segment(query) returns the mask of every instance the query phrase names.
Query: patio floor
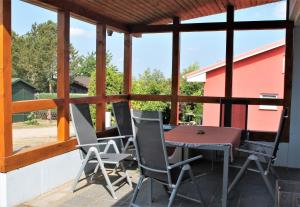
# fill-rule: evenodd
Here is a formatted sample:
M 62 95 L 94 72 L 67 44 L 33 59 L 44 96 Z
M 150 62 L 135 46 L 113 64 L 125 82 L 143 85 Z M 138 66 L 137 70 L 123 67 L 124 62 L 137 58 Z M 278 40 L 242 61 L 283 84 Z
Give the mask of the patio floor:
M 127 184 L 120 187 L 117 191 L 118 200 L 114 200 L 103 185 L 104 181 L 101 176 L 95 178 L 92 184 L 82 181 L 78 190 L 74 193 L 71 192 L 72 181 L 64 185 L 19 206 L 20 207 L 84 207 L 94 207 L 98 206 L 105 207 L 115 207 L 128 206 L 130 200 L 132 195 L 132 191 Z M 263 184 L 262 179 L 259 174 L 252 172 L 247 172 L 239 184 L 230 194 L 228 198 L 228 206 L 231 207 L 271 207 L 275 205 Z M 222 170 L 222 163 L 216 163 L 213 171 L 212 172 L 210 162 L 204 161 L 193 164 L 193 171 L 197 176 L 197 180 L 204 198 L 209 207 L 217 207 L 221 206 Z M 168 201 L 168 196 L 159 183 L 154 183 L 153 201 L 152 206 L 157 207 L 166 206 Z M 281 179 L 285 179 L 300 180 L 300 170 L 289 169 L 285 168 L 278 168 L 277 171 Z M 148 189 L 147 181 L 146 180 L 136 202 L 141 206 L 149 206 Z M 187 207 L 199 206 L 199 204 L 179 198 L 177 198 L 174 204 L 175 207 Z M 180 188 L 182 192 L 188 192 L 188 196 L 194 196 L 194 192 L 191 184 L 187 183 Z M 138 170 L 134 167 L 128 171 L 133 181 L 134 187 L 138 179 Z M 234 169 L 230 169 L 230 180 L 234 176 L 237 171 Z M 275 186 L 275 179 L 272 180 Z

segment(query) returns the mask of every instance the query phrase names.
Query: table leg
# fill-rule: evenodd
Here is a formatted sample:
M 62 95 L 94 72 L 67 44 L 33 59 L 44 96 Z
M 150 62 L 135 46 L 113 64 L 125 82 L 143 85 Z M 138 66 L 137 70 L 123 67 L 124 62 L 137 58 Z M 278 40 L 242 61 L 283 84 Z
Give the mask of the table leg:
M 229 160 L 229 153 L 230 147 L 225 146 L 223 150 L 224 150 L 224 154 L 223 171 L 223 183 L 222 188 L 223 186 L 222 193 L 222 207 L 226 207 L 227 206 L 227 202 L 228 186 L 228 176 Z

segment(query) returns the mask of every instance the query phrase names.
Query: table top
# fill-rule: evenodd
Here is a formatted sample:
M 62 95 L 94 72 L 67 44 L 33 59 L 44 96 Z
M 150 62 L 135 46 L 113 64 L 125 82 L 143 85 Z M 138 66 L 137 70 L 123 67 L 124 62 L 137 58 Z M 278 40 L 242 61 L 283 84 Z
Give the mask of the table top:
M 183 143 L 186 145 L 231 145 L 234 147 L 238 147 L 240 143 L 242 129 L 225 127 L 202 126 L 197 126 L 181 125 L 169 131 L 164 133 L 165 139 L 166 142 L 179 143 Z

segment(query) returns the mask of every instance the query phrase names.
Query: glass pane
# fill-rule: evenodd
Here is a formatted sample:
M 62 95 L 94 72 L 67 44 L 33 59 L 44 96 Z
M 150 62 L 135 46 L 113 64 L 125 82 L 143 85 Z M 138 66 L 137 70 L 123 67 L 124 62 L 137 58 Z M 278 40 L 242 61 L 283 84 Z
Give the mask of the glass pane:
M 264 109 L 260 108 L 263 106 L 259 105 L 251 105 L 253 106 L 249 106 L 248 113 L 248 129 L 250 130 L 263 131 L 270 131 L 275 132 L 278 130 L 278 126 L 282 109 L 282 107 L 280 106 L 267 106 L 273 108 L 271 109 Z
M 13 77 L 12 81 L 13 101 L 37 99 L 41 97 L 35 95 L 37 92 L 42 93 L 53 93 L 56 91 L 57 65 L 56 61 L 57 57 L 57 36 L 56 32 L 57 28 L 57 13 L 20 1 L 14 0 L 12 3 L 12 28 L 13 32 L 12 39 L 12 57 Z M 56 98 L 56 94 L 52 94 L 50 98 Z
M 197 18 L 181 21 L 182 24 L 193 23 L 204 23 L 221 22 L 226 22 L 226 13 L 221 13 L 219 14 L 211 15 Z
M 225 77 L 224 70 L 225 66 L 226 38 L 226 32 L 187 32 L 181 34 L 181 78 L 181 84 L 180 93 L 183 95 L 194 95 L 198 96 L 202 95 L 209 96 L 224 96 L 225 86 Z
M 13 114 L 13 148 L 14 152 L 22 151 L 23 150 L 32 147 L 50 143 L 53 143 L 57 141 L 57 109 L 52 109 L 50 110 L 44 110 Z
M 109 95 L 114 95 L 123 94 L 123 81 L 124 49 L 124 34 L 122 33 L 113 32 L 111 36 L 108 36 L 112 33 L 108 29 L 107 43 L 106 48 L 107 46 L 106 69 L 107 70 L 106 77 L 106 94 Z
M 258 21 L 279 20 L 285 20 L 286 18 L 286 0 L 282 0 L 274 3 L 271 3 L 254 7 L 252 7 L 244 9 L 236 10 L 235 15 L 235 21 Z
M 139 38 L 133 38 L 133 94 L 150 94 L 154 95 L 171 94 L 171 82 L 172 54 L 172 36 L 169 32 L 168 34 L 146 34 Z
M 187 125 L 202 125 L 203 113 L 203 103 L 180 103 L 180 115 L 179 113 L 180 124 Z
M 90 84 L 93 79 L 95 79 L 96 57 L 96 26 L 80 20 L 71 17 L 70 22 L 70 76 L 70 97 L 74 98 L 81 97 L 85 97 L 89 95 L 94 95 L 95 89 L 92 85 L 90 88 Z
M 170 118 L 171 104 L 170 102 L 152 101 L 131 101 L 131 108 L 134 110 L 138 110 L 155 111 L 161 111 L 163 114 L 163 123 L 165 124 L 169 124 L 170 122 Z
M 263 98 L 263 94 L 275 94 L 277 98 L 283 98 L 284 86 L 284 81 L 285 47 L 285 40 L 284 42 L 285 35 L 284 30 L 270 30 L 268 31 L 239 31 L 235 32 L 234 52 L 235 56 L 234 60 L 233 79 L 233 96 L 236 97 Z
M 203 103 L 203 123 L 201 123 L 205 126 L 219 126 L 220 114 L 220 104 Z

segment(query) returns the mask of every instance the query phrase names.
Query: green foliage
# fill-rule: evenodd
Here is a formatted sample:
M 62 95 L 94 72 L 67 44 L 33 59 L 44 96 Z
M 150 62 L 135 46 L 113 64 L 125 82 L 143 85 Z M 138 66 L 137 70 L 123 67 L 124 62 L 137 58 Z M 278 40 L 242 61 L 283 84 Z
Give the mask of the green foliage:
M 202 96 L 204 91 L 204 87 L 203 83 L 195 82 L 188 82 L 184 76 L 184 75 L 188 73 L 196 70 L 199 69 L 199 64 L 195 63 L 182 71 L 180 82 L 180 91 L 181 95 L 192 96 Z M 182 111 L 181 121 L 185 122 L 187 119 L 186 114 L 192 114 L 194 117 L 194 121 L 199 124 L 201 122 L 202 118 L 203 108 L 203 104 L 187 103 L 181 103 L 181 113 Z
M 57 24 L 51 21 L 47 21 L 47 22 L 39 24 L 33 24 L 30 32 L 23 35 L 19 35 L 13 32 L 12 56 L 13 62 L 13 77 L 17 77 L 21 78 L 35 86 L 40 92 L 53 92 L 56 90 L 57 68 Z M 70 64 L 71 70 L 75 70 L 74 69 L 78 63 L 78 53 L 73 46 L 70 46 Z
M 27 117 L 27 119 L 24 123 L 28 125 L 39 125 L 38 120 L 37 122 L 36 116 L 34 112 L 31 112 Z

